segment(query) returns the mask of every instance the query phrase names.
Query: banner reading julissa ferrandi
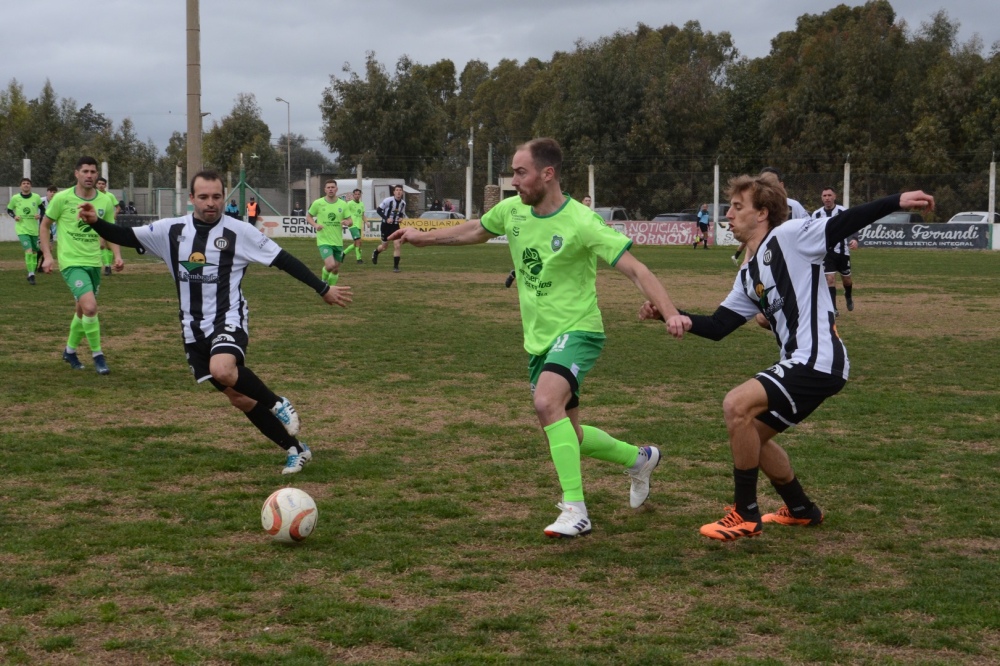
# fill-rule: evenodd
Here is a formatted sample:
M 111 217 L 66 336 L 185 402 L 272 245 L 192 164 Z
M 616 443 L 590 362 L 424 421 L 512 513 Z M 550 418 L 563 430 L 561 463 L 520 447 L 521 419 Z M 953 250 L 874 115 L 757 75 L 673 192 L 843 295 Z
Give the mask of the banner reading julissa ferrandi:
M 650 222 L 642 221 L 613 222 L 610 224 L 630 238 L 638 245 L 692 245 L 698 230 L 695 222 L 676 221 Z
M 947 249 L 989 249 L 988 224 L 972 223 L 967 224 L 955 223 L 915 224 L 910 223 L 875 223 L 859 232 L 859 246 L 864 247 L 930 248 Z

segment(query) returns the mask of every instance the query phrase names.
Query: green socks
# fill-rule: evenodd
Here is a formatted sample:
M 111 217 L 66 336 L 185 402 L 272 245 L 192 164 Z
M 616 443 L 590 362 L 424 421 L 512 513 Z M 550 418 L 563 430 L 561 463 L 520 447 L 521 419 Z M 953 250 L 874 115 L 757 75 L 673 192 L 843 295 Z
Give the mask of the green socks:
M 82 320 L 78 315 L 74 314 L 70 327 L 70 330 L 66 345 L 68 349 L 75 350 L 84 336 L 84 330 Z
M 114 256 L 112 250 L 108 249 L 101 250 L 102 262 L 104 266 L 112 266 L 114 262 Z
M 91 317 L 84 316 L 82 319 L 82 330 L 87 339 L 90 348 L 93 353 L 101 353 L 101 338 L 99 321 L 97 316 Z
M 635 464 L 639 450 L 636 446 L 617 440 L 598 428 L 585 425 L 581 426 L 584 436 L 580 448 L 581 454 L 593 458 L 605 461 L 617 463 L 625 467 L 630 467 Z
M 563 493 L 563 502 L 584 502 L 580 458 L 580 447 L 576 432 L 570 419 L 567 417 L 544 428 L 549 443 L 551 456 L 558 476 Z
M 36 272 L 38 261 L 38 255 L 34 253 L 25 253 L 25 263 L 28 274 L 33 274 Z

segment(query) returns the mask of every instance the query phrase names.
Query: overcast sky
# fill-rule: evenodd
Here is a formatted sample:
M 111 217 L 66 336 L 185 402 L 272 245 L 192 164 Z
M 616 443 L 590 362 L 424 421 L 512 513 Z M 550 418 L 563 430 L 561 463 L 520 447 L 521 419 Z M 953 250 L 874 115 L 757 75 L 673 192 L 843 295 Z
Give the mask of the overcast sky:
M 287 130 L 286 105 L 275 101 L 278 96 L 290 101 L 291 131 L 308 137 L 310 147 L 327 152 L 321 140 L 319 101 L 331 74 L 341 76 L 345 62 L 357 71 L 363 68 L 366 51 L 373 51 L 390 72 L 401 54 L 425 65 L 447 58 L 454 62 L 458 73 L 473 58 L 494 66 L 502 59 L 551 58 L 554 51 L 571 51 L 577 39 L 591 41 L 643 23 L 653 27 L 696 20 L 706 32 L 730 32 L 740 53 L 753 58 L 768 54 L 772 37 L 794 28 L 798 15 L 822 13 L 839 4 L 829 0 L 509 0 L 498 2 L 455 0 L 336 2 L 320 0 L 243 0 L 239 2 L 200 0 L 203 111 L 212 113 L 205 120 L 205 128 L 229 113 L 239 92 L 254 92 L 275 140 Z M 130 116 L 141 139 L 152 138 L 162 152 L 172 131 L 186 131 L 186 0 L 106 0 L 85 13 L 80 5 L 63 0 L 33 0 L 30 14 L 43 18 L 44 36 L 30 39 L 34 49 L 4 39 L 1 75 L 5 84 L 16 77 L 30 99 L 37 96 L 47 77 L 60 97 L 72 97 L 80 107 L 89 102 L 116 123 Z M 896 0 L 892 6 L 913 32 L 942 7 L 960 26 L 959 39 L 963 42 L 978 34 L 988 55 L 1000 37 L 996 0 Z

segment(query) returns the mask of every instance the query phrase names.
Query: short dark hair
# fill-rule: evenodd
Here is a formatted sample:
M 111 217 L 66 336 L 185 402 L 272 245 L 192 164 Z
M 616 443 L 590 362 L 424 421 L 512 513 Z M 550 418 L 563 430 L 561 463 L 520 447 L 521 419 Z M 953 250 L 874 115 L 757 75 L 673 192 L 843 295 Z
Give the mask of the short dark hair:
M 58 192 L 58 187 L 54 185 L 49 185 L 51 186 L 48 186 L 46 191 L 49 192 Z
M 84 155 L 79 158 L 75 166 L 75 169 L 79 169 L 81 167 L 85 165 L 91 165 L 96 167 L 98 164 L 95 158 L 88 155 Z
M 404 186 L 401 184 L 397 184 L 393 186 L 393 192 L 396 188 L 403 189 L 405 192 Z
M 31 179 L 27 177 L 23 177 L 20 182 L 19 184 L 24 184 L 22 183 L 27 182 L 30 186 L 32 183 Z
M 776 167 L 767 166 L 760 170 L 760 174 L 770 173 L 776 175 L 778 182 L 783 182 L 783 175 Z
M 561 171 L 562 155 L 562 151 L 558 142 L 550 138 L 537 138 L 529 141 L 518 147 L 518 150 L 527 150 L 530 154 L 533 162 L 536 168 L 542 169 L 546 167 L 552 167 L 556 178 L 559 179 Z
M 825 186 L 821 191 L 821 193 L 826 191 L 828 190 L 834 192 L 836 195 L 836 191 L 834 187 L 830 186 Z
M 324 188 L 325 186 L 325 185 L 333 183 L 333 184 L 338 185 L 339 190 L 339 186 L 336 179 L 327 179 L 324 183 Z
M 102 176 L 103 177 L 98 177 L 96 181 L 98 183 L 102 182 L 106 183 L 108 182 L 107 179 Z
M 217 171 L 211 170 L 201 170 L 194 175 L 190 180 L 189 189 L 190 193 L 193 194 L 195 181 L 199 178 L 208 181 L 217 181 L 222 182 L 221 176 Z
M 356 188 L 351 192 L 354 193 L 360 193 L 363 191 L 360 189 Z

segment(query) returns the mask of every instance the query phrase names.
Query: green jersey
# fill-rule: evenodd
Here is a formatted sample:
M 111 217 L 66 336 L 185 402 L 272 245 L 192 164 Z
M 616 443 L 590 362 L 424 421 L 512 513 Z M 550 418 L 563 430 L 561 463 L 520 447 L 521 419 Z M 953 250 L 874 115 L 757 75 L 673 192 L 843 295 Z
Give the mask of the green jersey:
M 314 201 L 308 211 L 315 223 L 324 227 L 322 230 L 317 231 L 317 246 L 325 245 L 337 247 L 343 247 L 343 234 L 342 221 L 348 217 L 347 203 L 338 198 L 332 203 L 327 201 L 325 196 Z
M 71 266 L 82 267 L 102 267 L 100 251 L 99 237 L 92 227 L 79 220 L 78 209 L 81 204 L 90 203 L 96 209 L 98 218 L 113 224 L 115 220 L 113 199 L 108 195 L 96 190 L 93 199 L 84 199 L 76 196 L 75 187 L 71 187 L 56 194 L 48 204 L 44 215 L 57 223 L 57 246 L 58 260 L 61 270 Z
M 346 202 L 347 210 L 352 220 L 353 226 L 359 229 L 363 227 L 363 222 L 365 210 L 365 205 L 361 202 L 355 202 L 353 199 Z
M 561 208 L 549 216 L 539 216 L 516 195 L 502 201 L 482 217 L 481 224 L 489 233 L 507 236 L 516 271 L 524 338 L 524 347 L 530 355 L 544 355 L 559 335 L 572 331 L 603 333 L 603 323 L 597 302 L 596 275 L 598 256 L 613 267 L 632 243 L 629 238 L 606 225 L 600 216 L 586 206 L 568 197 Z
M 15 221 L 15 235 L 39 236 L 39 220 L 34 216 L 38 215 L 42 197 L 33 192 L 26 196 L 19 192 L 13 196 L 6 209 L 21 219 Z

